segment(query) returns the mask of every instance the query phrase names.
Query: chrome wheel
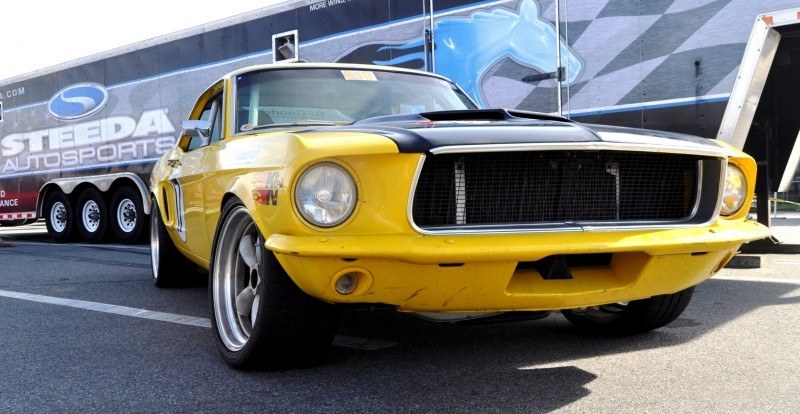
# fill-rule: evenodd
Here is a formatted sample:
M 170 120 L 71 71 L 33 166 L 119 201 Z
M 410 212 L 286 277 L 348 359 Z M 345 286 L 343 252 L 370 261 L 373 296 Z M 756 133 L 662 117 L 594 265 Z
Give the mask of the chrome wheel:
M 120 229 L 125 232 L 128 233 L 132 232 L 136 227 L 137 221 L 136 207 L 133 201 L 129 199 L 124 199 L 119 204 L 116 211 L 117 223 Z
M 160 214 L 155 203 L 154 207 L 151 211 L 150 228 L 150 240 L 151 262 L 152 271 L 154 279 L 158 279 L 159 261 L 159 238 Z
M 101 216 L 100 209 L 97 203 L 93 200 L 90 200 L 85 203 L 83 207 L 81 216 L 83 225 L 86 230 L 90 232 L 96 232 L 100 226 L 100 220 Z
M 212 281 L 214 314 L 220 337 L 226 348 L 234 352 L 242 349 L 248 341 L 253 332 L 259 309 L 262 277 L 261 272 L 261 241 L 257 228 L 244 207 L 240 207 L 234 209 L 227 217 L 215 252 Z
M 58 201 L 52 205 L 50 212 L 49 218 L 49 222 L 53 229 L 57 232 L 64 232 L 67 226 L 68 214 L 66 206 L 62 202 Z

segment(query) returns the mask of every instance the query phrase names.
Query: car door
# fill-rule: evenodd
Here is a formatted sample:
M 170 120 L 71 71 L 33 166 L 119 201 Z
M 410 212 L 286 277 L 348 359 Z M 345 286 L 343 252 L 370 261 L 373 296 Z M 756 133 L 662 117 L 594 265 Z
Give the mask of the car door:
M 210 122 L 209 134 L 205 139 L 200 136 L 182 137 L 177 147 L 176 152 L 171 158 L 171 172 L 169 176 L 170 197 L 172 202 L 167 204 L 168 216 L 173 216 L 174 220 L 165 220 L 166 227 L 178 236 L 177 248 L 207 263 L 210 257 L 211 243 L 206 228 L 204 203 L 206 182 L 213 173 L 213 161 L 209 162 L 210 145 L 221 139 L 221 117 L 223 102 L 221 83 L 218 88 L 209 88 L 214 93 L 202 95 L 189 120 L 202 120 Z

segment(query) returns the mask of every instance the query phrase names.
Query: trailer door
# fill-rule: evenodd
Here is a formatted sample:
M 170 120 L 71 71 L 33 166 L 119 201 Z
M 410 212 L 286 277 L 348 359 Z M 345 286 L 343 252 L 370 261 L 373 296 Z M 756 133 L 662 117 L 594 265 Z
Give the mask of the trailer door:
M 766 195 L 773 191 L 787 191 L 795 175 L 800 157 L 800 118 L 796 114 L 800 113 L 800 37 L 800 9 L 793 9 L 759 16 L 756 21 L 732 92 L 718 134 L 719 139 L 747 152 L 759 161 L 759 194 Z

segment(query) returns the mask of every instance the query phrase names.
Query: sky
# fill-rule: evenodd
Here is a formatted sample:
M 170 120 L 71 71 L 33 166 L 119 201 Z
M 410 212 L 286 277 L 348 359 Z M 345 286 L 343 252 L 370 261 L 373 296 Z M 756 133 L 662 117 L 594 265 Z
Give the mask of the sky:
M 130 0 L 126 1 L 98 0 L 58 1 L 52 0 L 5 0 L 2 6 L 2 17 L 0 26 L 0 80 L 130 44 L 218 20 L 277 3 L 282 3 L 287 0 L 228 0 L 218 1 Z

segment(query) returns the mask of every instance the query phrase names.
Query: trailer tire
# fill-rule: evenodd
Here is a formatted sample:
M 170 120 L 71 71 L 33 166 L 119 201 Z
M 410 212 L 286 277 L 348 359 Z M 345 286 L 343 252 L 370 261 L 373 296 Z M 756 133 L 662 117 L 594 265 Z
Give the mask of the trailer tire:
M 102 193 L 98 190 L 93 188 L 87 188 L 80 193 L 75 214 L 78 233 L 82 240 L 87 243 L 100 243 L 105 237 L 109 219 L 108 209 Z
M 212 251 L 209 273 L 209 291 L 212 307 L 211 323 L 217 346 L 224 360 L 233 367 L 246 370 L 284 368 L 315 365 L 323 361 L 331 345 L 338 326 L 339 314 L 337 307 L 306 294 L 292 280 L 284 270 L 273 253 L 264 247 L 263 238 L 245 207 L 235 198 L 225 204 Z
M 65 243 L 70 241 L 74 238 L 75 224 L 75 216 L 72 202 L 66 194 L 60 191 L 56 191 L 49 195 L 45 204 L 44 214 L 48 233 L 53 240 L 59 243 Z
M 669 324 L 681 315 L 688 305 L 693 295 L 694 287 L 672 294 L 654 296 L 647 299 L 637 300 L 626 303 L 602 305 L 579 310 L 562 310 L 563 315 L 578 329 L 591 334 L 617 336 L 639 334 L 653 330 Z
M 196 270 L 196 266 L 187 259 L 178 251 L 167 232 L 166 228 L 161 219 L 161 215 L 156 201 L 154 200 L 151 207 L 151 211 L 149 223 L 150 233 L 151 269 L 155 286 L 162 288 L 180 287 L 187 285 L 190 279 L 188 275 Z
M 112 196 L 110 209 L 108 214 L 112 233 L 115 239 L 120 242 L 126 244 L 133 244 L 141 242 L 144 235 L 147 220 L 144 212 L 142 198 L 139 192 L 135 189 L 129 186 L 124 186 L 117 189 Z

